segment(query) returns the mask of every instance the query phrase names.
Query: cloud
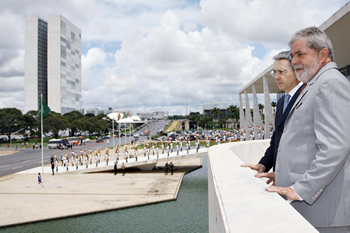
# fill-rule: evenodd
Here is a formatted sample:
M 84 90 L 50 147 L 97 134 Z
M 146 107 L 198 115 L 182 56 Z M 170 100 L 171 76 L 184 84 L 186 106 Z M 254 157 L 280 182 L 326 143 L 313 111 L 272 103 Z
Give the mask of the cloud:
M 253 47 L 243 46 L 225 34 L 217 34 L 206 28 L 201 31 L 195 31 L 185 32 L 181 30 L 180 19 L 170 10 L 165 12 L 158 26 L 152 28 L 147 36 L 141 37 L 137 36 L 123 42 L 121 49 L 116 52 L 115 57 L 116 67 L 106 68 L 104 73 L 106 77 L 104 84 L 83 94 L 83 100 L 97 106 L 105 104 L 103 100 L 109 99 L 110 105 L 122 108 L 140 109 L 145 108 L 156 110 L 167 109 L 171 111 L 182 111 L 176 113 L 185 114 L 184 107 L 187 98 L 191 108 L 200 112 L 204 101 L 232 101 L 239 98 L 231 93 L 237 93 L 242 84 L 253 78 L 252 73 L 258 73 L 254 71 L 258 66 L 259 60 L 251 55 Z
M 0 108 L 11 108 L 15 107 L 19 109 L 24 109 L 24 79 L 23 75 L 18 77 L 11 77 L 11 79 L 7 78 L 0 77 L 1 82 L 2 82 L 0 86 Z
M 5 77 L 11 77 L 21 75 L 25 74 L 24 73 L 24 50 L 21 50 L 17 51 L 17 57 L 12 58 L 12 56 L 10 56 L 7 58 L 2 66 L 0 66 L 0 76 Z
M 292 34 L 302 28 L 310 26 L 319 26 L 343 5 L 345 1 L 340 1 L 330 2 L 325 0 L 317 1 L 311 1 L 301 0 L 297 1 L 253 0 L 249 1 L 231 0 L 202 0 L 200 3 L 202 10 L 202 22 L 209 28 L 216 31 L 224 32 L 239 39 L 242 43 L 255 43 L 259 42 L 270 48 L 281 46 L 285 46 Z
M 0 107 L 11 105 L 24 110 L 24 67 L 24 24 L 26 15 L 37 15 L 45 20 L 49 15 L 60 14 L 81 29 L 83 46 L 82 63 L 83 107 L 103 107 L 111 106 L 136 112 L 167 111 L 171 114 L 185 114 L 187 98 L 188 110 L 201 112 L 203 102 L 222 101 L 238 101 L 238 91 L 263 70 L 272 63 L 272 56 L 282 50 L 286 49 L 289 38 L 298 29 L 312 25 L 320 25 L 347 2 L 343 0 L 329 1 L 324 0 L 314 1 L 299 0 L 295 1 L 259 0 L 242 1 L 236 0 L 203 0 L 199 1 L 181 0 L 147 1 L 77 0 L 64 0 L 60 1 L 48 0 L 23 1 L 19 0 L 0 0 L 0 30 L 7 33 L 0 38 L 0 78 L 2 82 L 0 101 Z M 262 45 L 259 51 L 264 51 L 257 57 L 253 56 L 254 45 Z

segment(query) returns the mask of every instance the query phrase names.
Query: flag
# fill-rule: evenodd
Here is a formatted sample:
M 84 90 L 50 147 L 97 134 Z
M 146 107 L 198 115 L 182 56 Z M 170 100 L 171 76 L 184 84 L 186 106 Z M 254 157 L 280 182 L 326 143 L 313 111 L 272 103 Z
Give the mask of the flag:
M 121 119 L 123 119 L 128 117 L 125 111 L 123 114 L 123 118 Z
M 130 126 L 133 130 L 133 125 L 131 124 L 130 125 Z
M 117 116 L 117 121 L 119 121 L 121 116 L 119 110 Z
M 38 116 L 42 115 L 41 114 L 41 110 L 43 111 L 43 118 L 52 111 L 51 110 L 44 102 L 42 102 L 42 106 L 40 108 L 39 106 L 40 112 L 39 110 Z

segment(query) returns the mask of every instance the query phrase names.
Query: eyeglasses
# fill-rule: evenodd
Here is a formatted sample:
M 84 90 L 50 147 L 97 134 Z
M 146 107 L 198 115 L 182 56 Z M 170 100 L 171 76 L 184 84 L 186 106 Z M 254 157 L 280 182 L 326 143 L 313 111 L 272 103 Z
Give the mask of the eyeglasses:
M 291 69 L 289 70 L 283 69 L 285 70 L 272 70 L 271 73 L 272 77 L 274 77 L 278 74 L 279 75 L 283 75 L 290 71 L 291 71 Z

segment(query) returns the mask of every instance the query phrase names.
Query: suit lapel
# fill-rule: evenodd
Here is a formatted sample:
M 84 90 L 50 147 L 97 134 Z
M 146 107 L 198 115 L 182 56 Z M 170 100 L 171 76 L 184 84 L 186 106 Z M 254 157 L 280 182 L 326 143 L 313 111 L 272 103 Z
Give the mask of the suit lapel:
M 278 119 L 276 123 L 278 124 L 278 126 L 284 122 L 288 115 L 292 107 L 297 99 L 298 99 L 302 86 L 300 86 L 298 90 L 295 93 L 289 103 L 284 113 L 280 112 L 280 114 L 277 119 Z M 285 101 L 279 101 L 281 102 L 281 106 L 277 106 L 280 108 L 283 108 L 283 102 Z
M 279 126 L 282 121 L 281 122 L 282 117 L 283 113 L 282 115 L 283 109 L 283 97 L 281 97 L 277 104 L 276 119 L 275 123 L 276 125 L 275 127 Z

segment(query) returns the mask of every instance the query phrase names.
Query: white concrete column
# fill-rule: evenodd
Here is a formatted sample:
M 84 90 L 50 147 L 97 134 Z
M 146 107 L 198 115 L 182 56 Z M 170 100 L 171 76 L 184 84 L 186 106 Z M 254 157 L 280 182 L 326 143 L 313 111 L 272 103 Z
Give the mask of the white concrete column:
M 250 132 L 249 128 L 252 124 L 252 121 L 250 109 L 249 100 L 247 91 L 245 89 L 245 97 L 246 113 L 246 128 L 245 126 L 246 134 L 246 139 L 247 141 L 250 140 Z
M 240 93 L 239 95 L 240 103 L 240 128 L 244 128 L 246 127 L 245 122 L 245 117 L 243 109 L 242 97 Z
M 263 76 L 264 94 L 264 99 L 265 105 L 264 103 L 265 109 L 265 130 L 264 128 L 265 134 L 265 139 L 269 139 L 270 137 L 270 124 L 272 124 L 273 128 L 275 127 L 274 122 L 273 112 L 272 109 L 270 96 L 268 84 L 266 76 Z
M 262 123 L 261 117 L 260 115 L 258 102 L 256 90 L 255 84 L 252 84 L 253 96 L 253 108 L 254 126 L 254 139 L 257 140 L 258 138 L 258 131 L 259 131 L 258 127 L 259 125 L 261 129 Z

